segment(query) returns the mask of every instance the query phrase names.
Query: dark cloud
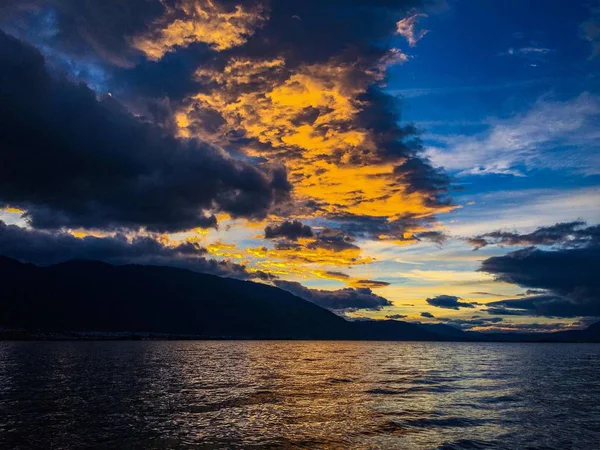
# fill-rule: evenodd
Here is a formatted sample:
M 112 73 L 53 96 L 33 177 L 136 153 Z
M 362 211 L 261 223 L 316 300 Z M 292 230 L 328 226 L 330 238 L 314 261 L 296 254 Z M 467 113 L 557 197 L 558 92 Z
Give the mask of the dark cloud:
M 536 295 L 545 294 L 547 293 L 547 291 L 538 289 L 528 289 L 524 292 L 516 295 L 521 297 L 526 296 Z
M 465 302 L 461 302 L 459 297 L 448 295 L 440 295 L 435 297 L 426 299 L 427 303 L 433 306 L 441 308 L 452 309 L 457 310 L 460 308 L 474 308 L 474 303 Z
M 539 245 L 556 246 L 555 250 L 542 250 L 532 247 L 509 253 L 503 256 L 489 258 L 483 262 L 480 270 L 495 275 L 498 280 L 519 285 L 528 289 L 516 299 L 509 299 L 487 303 L 487 313 L 494 315 L 507 315 L 561 317 L 596 316 L 600 315 L 600 280 L 595 269 L 600 259 L 600 226 L 587 226 L 583 221 L 573 221 L 540 228 L 529 234 L 496 232 L 476 237 L 483 240 L 479 247 L 494 243 L 509 245 Z
M 90 85 L 104 85 L 100 92 L 111 91 L 131 109 L 156 123 L 173 125 L 173 112 L 190 105 L 192 94 L 221 95 L 229 105 L 235 104 L 241 94 L 251 92 L 263 95 L 295 75 L 308 73 L 327 83 L 331 83 L 331 69 L 336 73 L 334 80 L 352 105 L 360 105 L 359 113 L 347 120 L 325 121 L 311 131 L 316 138 L 350 130 L 360 130 L 368 133 L 372 149 L 357 148 L 322 152 L 320 159 L 353 166 L 388 163 L 396 167 L 388 182 L 403 189 L 390 189 L 389 197 L 418 193 L 427 206 L 448 206 L 448 177 L 425 158 L 418 131 L 413 126 L 400 124 L 400 102 L 384 92 L 385 65 L 405 56 L 390 48 L 390 38 L 396 30 L 396 22 L 413 9 L 434 3 L 417 0 L 361 1 L 324 0 L 253 1 L 241 2 L 222 0 L 215 2 L 217 11 L 233 11 L 238 4 L 246 11 L 260 11 L 260 19 L 253 20 L 251 28 L 241 32 L 242 39 L 230 48 L 216 49 L 210 33 L 202 39 L 188 39 L 185 44 L 172 46 L 159 60 L 140 50 L 137 39 L 146 36 L 157 38 L 166 13 L 171 23 L 186 19 L 188 0 L 132 0 L 125 3 L 119 0 L 96 2 L 73 0 L 5 0 L 2 10 L 5 20 L 0 20 L 1 27 L 41 48 L 53 65 Z M 250 135 L 244 125 L 227 123 L 222 110 L 192 104 L 188 115 L 190 132 L 213 137 L 232 155 L 241 155 L 245 145 L 263 150 L 268 160 L 286 163 L 292 158 L 300 158 L 304 152 L 294 144 L 276 145 L 261 138 L 267 135 L 281 136 L 282 129 L 260 134 L 261 139 Z M 195 190 L 216 201 L 221 209 L 239 216 L 261 215 L 272 203 L 273 189 L 290 189 L 279 170 L 280 185 L 269 185 L 270 176 L 260 182 L 268 184 L 249 193 L 245 183 L 231 183 L 220 190 L 226 198 L 212 198 L 211 190 L 199 185 Z M 232 62 L 249 61 L 254 69 L 262 61 L 273 61 L 278 59 L 286 60 L 282 66 L 270 67 L 240 82 L 227 81 L 227 89 L 213 77 L 195 76 L 199 68 L 219 74 Z M 291 122 L 296 125 L 311 123 L 328 112 L 326 107 L 301 109 Z M 171 221 L 197 222 L 189 210 L 205 207 L 205 202 L 189 201 L 187 194 L 180 211 L 160 216 L 185 215 Z M 82 206 L 64 209 L 51 205 L 49 214 L 70 225 L 74 212 L 85 213 Z M 219 170 L 207 170 L 207 174 L 193 177 L 212 185 L 212 178 L 220 177 Z M 443 243 L 443 235 L 425 232 L 415 238 Z M 55 226 L 43 211 L 36 211 L 39 225 Z M 146 140 L 160 147 L 169 138 L 150 136 Z M 112 222 L 111 212 L 105 211 L 92 219 Z M 311 205 L 321 211 L 328 205 L 316 199 Z M 411 219 L 421 225 L 429 219 L 417 214 Z M 198 0 L 194 3 L 211 11 L 210 2 Z M 140 144 L 134 136 L 128 144 Z M 129 218 L 123 221 L 137 223 L 139 219 Z M 180 186 L 172 186 L 175 191 L 186 191 Z M 311 72 L 316 66 L 321 68 L 318 74 Z M 80 217 L 74 222 L 86 222 Z M 159 228 L 165 224 L 150 224 Z M 337 72 L 344 67 L 343 76 Z
M 125 2 L 118 0 L 104 0 L 100 2 L 94 2 L 75 0 L 4 0 L 0 10 L 3 18 L 0 22 L 3 28 L 23 39 L 27 39 L 37 45 L 44 45 L 73 58 L 96 58 L 111 65 L 122 67 L 130 67 L 140 61 L 140 53 L 130 46 L 130 37 L 146 28 L 147 24 L 161 14 L 164 9 L 162 2 L 142 0 L 129 0 Z
M 262 55 L 273 57 L 285 53 L 294 64 L 318 63 L 329 59 L 332 55 L 366 53 L 369 46 L 387 39 L 394 33 L 397 21 L 408 9 L 418 6 L 423 2 L 412 0 L 370 1 L 317 0 L 270 1 L 269 21 L 263 25 L 241 50 L 245 54 Z
M 399 14 L 425 3 L 416 0 L 367 1 L 316 0 L 260 1 L 248 1 L 218 0 L 218 5 L 225 11 L 232 11 L 240 2 L 249 10 L 260 8 L 268 22 L 258 22 L 256 31 L 243 47 L 245 53 L 267 55 L 286 50 L 295 52 L 295 56 L 299 62 L 316 62 L 346 49 L 385 39 L 394 31 Z M 125 3 L 120 0 L 104 0 L 100 2 L 91 2 L 76 0 L 3 0 L 2 11 L 7 22 L 15 23 L 24 28 L 24 34 L 30 34 L 32 22 L 47 14 L 52 14 L 52 24 L 60 31 L 52 35 L 48 43 L 71 54 L 88 56 L 94 54 L 117 66 L 128 66 L 138 62 L 141 54 L 134 48 L 131 37 L 146 31 L 168 10 L 172 11 L 171 21 L 185 19 L 184 9 L 176 7 L 194 3 L 205 7 L 206 0 L 129 0 Z M 207 44 L 196 44 L 198 53 L 208 48 Z
M 596 323 L 600 320 L 600 317 L 582 317 L 575 321 L 574 321 L 572 325 L 579 328 L 584 329 Z
M 488 307 L 486 310 L 487 313 L 491 315 L 518 316 L 524 316 L 522 315 L 528 316 L 532 314 L 528 310 L 520 309 L 515 309 L 499 307 Z
M 385 287 L 389 286 L 391 284 L 388 282 L 374 280 L 360 279 L 352 282 L 353 286 L 358 287 L 365 288 L 369 288 L 373 289 Z
M 341 251 L 349 249 L 358 249 L 359 247 L 354 244 L 353 245 L 354 239 L 343 231 L 329 228 L 325 228 L 318 233 L 315 241 L 308 244 L 307 248 L 323 248 L 332 251 Z
M 423 147 L 419 140 L 412 152 L 408 154 L 403 163 L 395 167 L 394 172 L 400 179 L 409 183 L 407 190 L 408 194 L 418 193 L 425 196 L 425 204 L 430 207 L 436 207 L 453 205 L 449 195 L 450 177 L 440 168 L 433 167 L 428 159 L 418 156 Z
M 484 234 L 468 239 L 468 241 L 476 250 L 489 245 L 526 246 L 544 245 L 548 246 L 557 245 L 567 247 L 574 247 L 585 246 L 591 243 L 600 242 L 600 225 L 586 227 L 586 223 L 582 221 L 572 221 L 539 228 L 532 233 L 524 234 L 513 232 L 497 231 Z
M 100 99 L 85 86 L 50 76 L 38 51 L 7 35 L 0 33 L 0 121 L 2 128 L 0 135 L 0 202 L 27 210 L 27 218 L 34 227 L 45 228 L 73 227 L 115 229 L 123 228 L 173 231 L 217 225 L 211 211 L 224 211 L 235 217 L 262 218 L 277 199 L 285 197 L 290 189 L 284 168 L 275 168 L 268 174 L 246 163 L 229 158 L 218 150 L 196 140 L 178 140 L 135 118 L 109 97 Z
M 419 241 L 424 240 L 432 242 L 440 245 L 444 244 L 448 237 L 445 233 L 438 231 L 426 231 L 424 232 L 417 233 L 413 236 Z
M 350 214 L 335 214 L 330 219 L 340 222 L 345 232 L 354 237 L 375 240 L 382 240 L 391 239 L 401 241 L 429 241 L 441 245 L 447 240 L 447 235 L 439 231 L 424 231 L 412 234 L 411 230 L 422 227 L 424 225 L 433 225 L 434 221 L 433 218 L 427 218 L 419 217 L 413 214 L 405 214 L 394 220 L 390 220 L 386 217 L 382 217 Z
M 395 320 L 399 320 L 407 317 L 407 315 L 397 314 L 393 314 L 391 315 L 386 315 L 385 317 L 388 319 Z
M 537 315 L 556 317 L 600 316 L 600 278 L 597 270 L 600 259 L 600 245 L 590 245 L 584 248 L 574 248 L 545 251 L 531 247 L 485 260 L 479 270 L 495 275 L 498 280 L 528 288 L 545 290 L 547 294 L 530 297 L 493 302 L 486 305 L 493 309 L 489 312 L 495 314 L 510 312 L 511 313 Z
M 350 276 L 342 272 L 336 271 L 325 271 L 325 274 L 333 278 L 345 279 L 349 279 L 351 277 Z
M 361 309 L 378 310 L 386 306 L 390 306 L 393 304 L 388 300 L 375 294 L 369 288 L 345 288 L 337 290 L 330 290 L 309 289 L 296 282 L 280 280 L 275 280 L 274 285 L 322 307 L 335 311 L 352 311 Z
M 504 297 L 504 295 L 500 294 L 491 293 L 482 291 L 476 291 L 471 293 L 473 295 L 480 295 L 498 297 Z
M 287 221 L 274 225 L 270 225 L 265 228 L 265 238 L 271 239 L 278 238 L 285 238 L 296 241 L 299 238 L 309 238 L 314 236 L 313 232 L 310 226 L 302 224 L 303 223 L 295 219 L 294 221 Z
M 528 315 L 552 317 L 562 317 L 595 316 L 600 314 L 600 306 L 598 302 L 590 301 L 583 303 L 577 303 L 572 301 L 568 298 L 555 295 L 539 295 L 531 297 L 516 299 L 509 299 L 501 301 L 488 303 L 489 308 L 487 312 L 494 315 Z
M 206 250 L 196 243 L 185 242 L 172 246 L 166 245 L 156 238 L 149 236 L 140 236 L 129 238 L 121 234 L 103 237 L 87 236 L 79 239 L 68 233 L 59 231 L 45 231 L 21 228 L 15 225 L 7 225 L 0 220 L 0 254 L 25 262 L 29 262 L 39 265 L 49 265 L 75 259 L 96 260 L 118 265 L 125 264 L 159 265 L 183 268 L 199 272 L 241 279 L 254 279 L 273 280 L 273 276 L 263 272 L 249 272 L 245 266 L 224 260 L 220 261 L 205 258 Z
M 421 312 L 421 314 L 419 314 L 423 317 L 429 318 L 433 318 L 436 317 L 432 314 L 428 312 Z
M 333 143 L 316 158 L 338 165 L 361 166 L 389 163 L 395 167 L 393 173 L 388 175 L 390 184 L 404 187 L 385 194 L 391 196 L 419 193 L 426 205 L 435 207 L 449 204 L 447 197 L 449 179 L 442 171 L 433 167 L 423 155 L 423 145 L 414 126 L 400 125 L 400 104 L 397 98 L 385 93 L 381 87 L 385 77 L 385 66 L 395 59 L 402 60 L 405 56 L 389 48 L 389 38 L 396 31 L 396 22 L 420 2 L 408 1 L 385 2 L 378 5 L 371 2 L 358 2 L 292 0 L 270 3 L 269 18 L 249 36 L 245 43 L 215 55 L 203 64 L 198 90 L 209 97 L 217 96 L 230 105 L 237 105 L 244 95 L 259 93 L 235 118 L 221 105 L 189 99 L 183 102 L 188 111 L 189 129 L 213 133 L 231 143 L 230 137 L 247 139 L 267 157 L 296 162 L 306 157 L 307 149 L 300 143 L 295 144 L 286 139 L 298 125 L 311 124 L 310 136 Z M 348 104 L 359 106 L 357 114 L 337 114 L 330 119 L 327 115 L 336 104 L 311 105 L 294 111 L 277 109 L 270 99 L 272 90 L 284 86 L 286 91 L 293 89 L 299 92 L 305 77 L 328 86 L 335 85 L 348 100 Z M 331 136 L 358 129 L 368 135 L 369 145 L 334 145 Z M 319 171 L 305 171 L 296 180 L 319 179 Z M 363 202 L 363 194 L 358 188 L 355 197 L 344 197 L 350 201 Z M 253 72 L 240 65 L 240 61 L 250 61 Z M 211 119 L 207 127 L 206 109 L 212 109 Z M 232 74 L 227 80 L 219 76 L 225 71 Z M 333 201 L 329 206 L 319 203 L 319 207 L 330 206 L 335 210 L 337 205 Z M 252 122 L 254 130 L 249 132 L 247 122 Z M 257 137 L 256 128 L 266 128 Z M 276 117 L 278 122 L 263 119 Z M 317 126 L 313 126 L 317 118 L 321 119 Z M 233 68 L 232 61 L 239 64 Z
M 484 247 L 488 245 L 488 241 L 486 239 L 478 237 L 467 238 L 467 242 L 472 246 L 474 251 Z
M 404 233 L 408 231 L 410 227 L 419 225 L 417 219 L 410 219 L 399 221 L 390 222 L 384 217 L 351 214 L 347 213 L 339 213 L 341 214 L 332 215 L 331 219 L 341 223 L 344 230 L 350 235 L 358 238 L 371 239 L 379 239 L 379 235 L 384 235 L 402 238 Z
M 469 330 L 476 327 L 489 327 L 504 321 L 504 319 L 499 317 L 476 317 L 469 319 L 443 318 L 439 318 L 440 321 L 447 325 L 453 326 L 465 330 Z

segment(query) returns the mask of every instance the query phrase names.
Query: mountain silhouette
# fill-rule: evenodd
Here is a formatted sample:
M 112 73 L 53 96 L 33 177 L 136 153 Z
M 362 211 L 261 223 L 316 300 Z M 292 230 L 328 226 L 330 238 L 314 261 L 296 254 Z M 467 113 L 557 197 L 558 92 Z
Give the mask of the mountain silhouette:
M 0 256 L 0 328 L 4 329 L 0 336 L 15 337 L 14 330 L 21 331 L 16 336 L 34 336 L 38 333 L 94 332 L 115 333 L 144 333 L 197 338 L 244 339 L 348 339 L 371 340 L 433 340 L 536 341 L 600 341 L 600 322 L 585 330 L 538 334 L 477 333 L 464 331 L 445 325 L 422 325 L 392 320 L 368 320 L 352 322 L 279 288 L 263 284 L 226 278 L 170 267 L 130 265 L 115 266 L 104 262 L 79 260 L 41 267 Z

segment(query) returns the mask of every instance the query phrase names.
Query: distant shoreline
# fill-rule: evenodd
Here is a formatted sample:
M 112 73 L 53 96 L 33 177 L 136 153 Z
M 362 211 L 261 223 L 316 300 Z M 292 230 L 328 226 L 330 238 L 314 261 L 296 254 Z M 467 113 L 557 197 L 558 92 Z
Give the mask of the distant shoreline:
M 490 336 L 479 336 L 475 338 L 462 339 L 458 338 L 450 338 L 435 340 L 403 339 L 334 339 L 312 338 L 282 337 L 221 336 L 186 335 L 163 333 L 131 332 L 51 332 L 20 330 L 1 330 L 0 335 L 0 342 L 97 342 L 120 341 L 306 341 L 355 342 L 441 342 L 494 343 L 557 343 L 561 344 L 578 343 L 600 343 L 596 341 L 580 340 L 552 340 L 547 333 L 531 334 L 526 335 L 507 333 L 496 333 Z

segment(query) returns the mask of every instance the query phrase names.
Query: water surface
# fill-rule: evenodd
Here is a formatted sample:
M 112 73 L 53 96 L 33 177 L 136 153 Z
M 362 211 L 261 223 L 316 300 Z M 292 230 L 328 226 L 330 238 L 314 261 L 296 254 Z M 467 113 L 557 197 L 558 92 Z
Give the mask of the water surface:
M 600 439 L 600 344 L 523 344 L 376 342 L 156 341 L 144 342 L 0 342 L 0 448 L 41 448 L 45 449 L 94 448 L 411 448 L 419 449 L 540 448 L 596 448 Z

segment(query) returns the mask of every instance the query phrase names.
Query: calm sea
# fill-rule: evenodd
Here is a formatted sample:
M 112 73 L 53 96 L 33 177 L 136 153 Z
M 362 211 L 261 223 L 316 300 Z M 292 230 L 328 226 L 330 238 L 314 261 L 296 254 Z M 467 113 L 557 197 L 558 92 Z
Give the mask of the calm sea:
M 600 446 L 600 344 L 531 344 L 364 342 L 154 341 L 150 342 L 0 342 L 0 449 L 161 448 L 366 448 L 447 449 L 513 448 L 592 449 Z

